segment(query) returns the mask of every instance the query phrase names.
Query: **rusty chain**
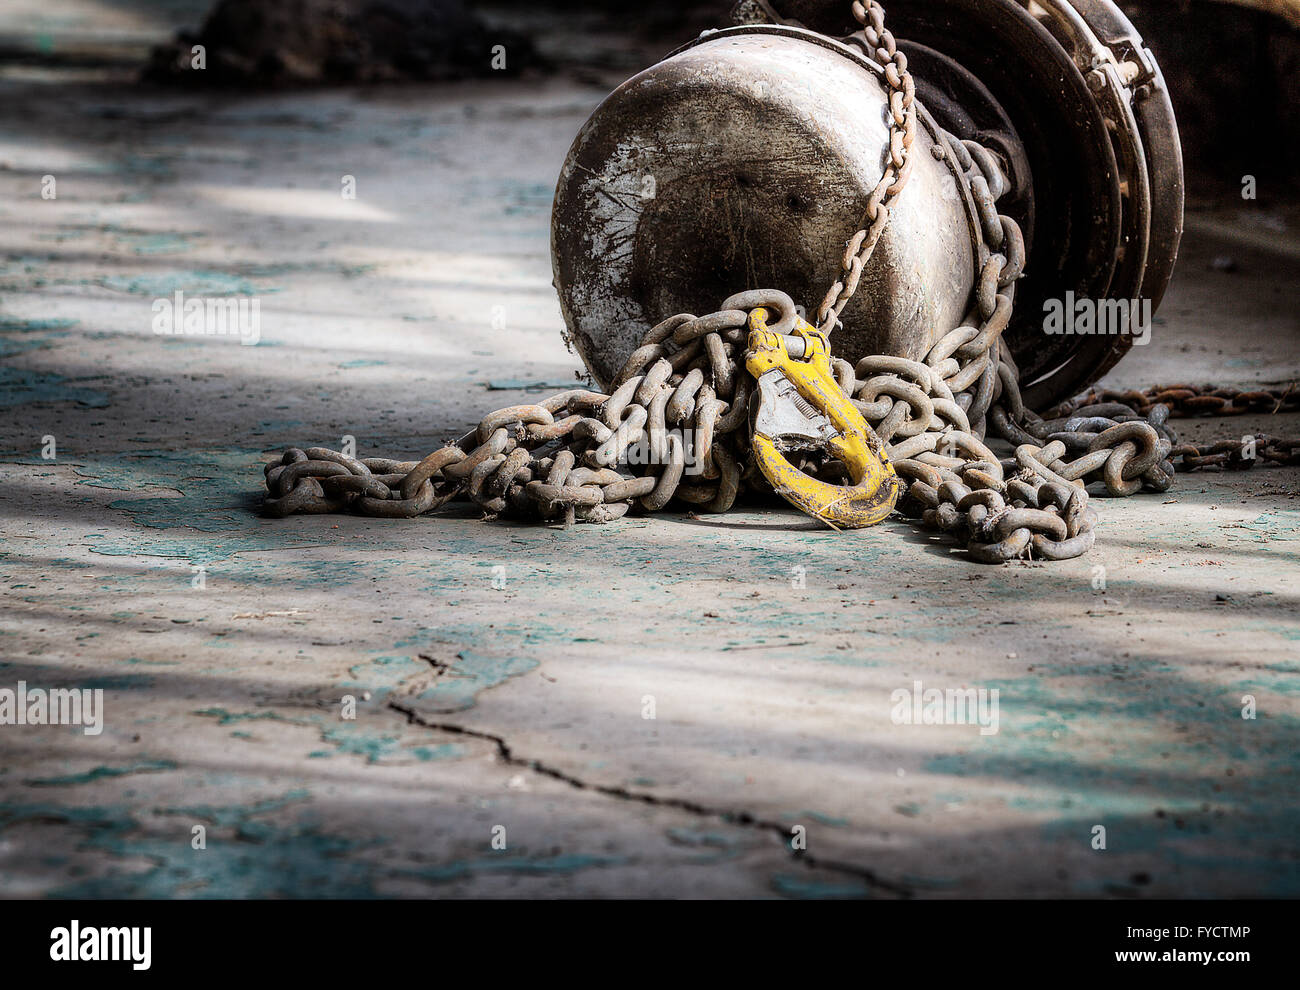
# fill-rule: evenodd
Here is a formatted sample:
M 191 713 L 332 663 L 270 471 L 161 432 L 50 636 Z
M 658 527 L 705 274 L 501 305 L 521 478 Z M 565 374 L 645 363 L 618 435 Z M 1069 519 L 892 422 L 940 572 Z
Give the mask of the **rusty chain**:
M 1183 384 L 1154 386 L 1143 389 L 1112 389 L 1094 390 L 1058 408 L 1059 413 L 1066 413 L 1078 406 L 1102 402 L 1120 402 L 1145 415 L 1156 403 L 1170 406 L 1172 416 L 1231 416 L 1251 413 L 1272 415 L 1281 412 L 1300 411 L 1300 391 L 1294 382 L 1286 388 L 1271 388 L 1241 389 L 1204 385 L 1199 386 Z
M 509 407 L 488 414 L 474 431 L 417 463 L 355 458 L 323 448 L 289 449 L 278 462 L 267 465 L 268 515 L 340 511 L 350 507 L 371 515 L 414 516 L 431 510 L 458 496 L 469 497 L 488 513 L 607 522 L 625 515 L 634 502 L 649 512 L 663 508 L 673 498 L 720 513 L 730 508 L 740 489 L 747 439 L 740 427 L 746 422 L 751 381 L 741 365 L 749 310 L 773 298 L 771 293 L 749 292 L 728 298 L 720 312 L 701 317 L 679 314 L 654 327 L 625 365 L 612 396 L 576 388 L 535 404 Z M 644 442 L 650 470 L 639 477 L 616 470 L 630 446 Z M 689 441 L 692 464 L 699 464 L 699 483 L 684 484 Z M 793 304 L 785 297 L 791 327 L 795 316 Z
M 885 13 L 878 0 L 854 1 L 851 10 L 861 27 L 868 46 L 884 70 L 884 78 L 889 88 L 890 127 L 889 132 L 889 156 L 881 178 L 869 196 L 861 228 L 849 241 L 843 258 L 841 274 L 829 289 L 818 310 L 816 326 L 828 335 L 838 326 L 843 309 L 855 294 L 861 277 L 889 220 L 889 208 L 907 183 L 912 167 L 912 153 L 916 130 L 915 88 L 905 53 L 898 49 L 895 38 L 884 26 Z
M 1050 415 L 1079 415 L 1088 405 L 1111 404 L 1120 407 L 1126 419 L 1148 414 L 1159 405 L 1169 408 L 1171 417 L 1269 415 L 1300 410 L 1300 392 L 1293 383 L 1287 387 L 1243 389 L 1206 385 L 1179 384 L 1154 386 L 1143 389 L 1108 389 L 1094 390 L 1056 408 Z M 1260 464 L 1300 465 L 1300 439 L 1287 439 L 1264 433 L 1202 444 L 1175 443 L 1171 455 L 1179 473 L 1204 470 L 1248 470 Z
M 1113 472 L 1142 474 L 1153 467 L 1145 458 L 1133 464 L 1137 447 L 1128 434 L 1099 436 L 1088 460 L 1066 464 L 1067 446 L 1042 434 L 1019 396 L 1018 371 L 1002 336 L 1011 319 L 1016 281 L 1022 276 L 1026 250 L 1018 223 L 995 208 L 1009 184 L 994 156 L 976 143 L 945 133 L 935 156 L 951 156 L 974 199 L 980 222 L 978 273 L 971 309 L 961 325 L 942 336 L 922 362 L 883 356 L 866 357 L 851 369 L 845 361 L 835 364 L 841 385 L 887 447 L 897 472 L 908 483 L 899 503 L 899 511 L 964 543 L 971 559 L 992 564 L 1029 556 L 1063 560 L 1085 554 L 1093 545 L 1097 515 L 1088 505 L 1087 484 L 1115 458 Z M 984 442 L 991 432 L 1015 445 L 1013 457 L 999 458 Z
M 1213 412 L 1200 398 L 1213 398 L 1223 408 L 1258 411 L 1265 401 L 1295 404 L 1293 394 L 1169 388 L 1137 393 L 1094 393 L 1041 417 L 1023 406 L 1016 364 L 1004 339 L 1026 255 L 1021 228 L 995 206 L 1009 185 L 996 156 L 978 144 L 944 133 L 934 155 L 952 158 L 970 193 L 979 217 L 978 273 L 970 310 L 962 324 L 939 339 L 922 362 L 878 354 L 856 363 L 832 359 L 837 382 L 885 446 L 904 487 L 897 509 L 926 527 L 963 543 L 971 559 L 992 564 L 1020 558 L 1070 559 L 1093 546 L 1097 514 L 1089 505 L 1088 486 L 1096 482 L 1113 498 L 1171 487 L 1177 458 L 1181 470 L 1236 464 L 1232 451 L 1182 445 L 1166 424 L 1170 413 Z M 533 404 L 508 407 L 488 414 L 473 431 L 416 462 L 354 457 L 324 448 L 291 448 L 266 467 L 267 515 L 351 511 L 377 516 L 412 517 L 456 500 L 471 500 L 489 515 L 600 523 L 616 520 L 634 508 L 656 512 L 674 501 L 712 512 L 726 512 L 744 490 L 771 491 L 749 456 L 748 409 L 753 382 L 743 365 L 749 311 L 762 306 L 774 315 L 769 329 L 786 334 L 796 325 L 797 306 L 778 290 L 752 290 L 734 295 L 709 315 L 676 314 L 650 330 L 616 377 L 612 395 L 576 388 Z M 854 13 L 885 67 L 892 116 L 889 161 L 866 209 L 870 224 L 847 241 L 843 272 L 823 301 L 817 320 L 828 333 L 836 324 L 888 219 L 888 207 L 907 182 L 915 126 L 914 91 L 905 58 L 883 26 L 883 9 L 873 0 L 854 4 Z M 1300 443 L 1262 438 L 1259 458 L 1293 464 L 1300 458 Z M 846 471 L 839 461 L 811 457 L 796 466 L 826 481 L 843 481 Z M 1000 459 L 985 443 L 990 436 L 1010 442 L 1015 453 Z M 646 455 L 640 474 L 626 462 L 634 444 Z

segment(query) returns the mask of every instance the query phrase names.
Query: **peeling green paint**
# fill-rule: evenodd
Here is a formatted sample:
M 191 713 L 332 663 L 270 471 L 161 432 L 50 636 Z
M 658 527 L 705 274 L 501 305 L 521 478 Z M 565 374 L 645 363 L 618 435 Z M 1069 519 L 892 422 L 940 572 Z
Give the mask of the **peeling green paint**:
M 98 766 L 82 773 L 59 777 L 30 779 L 23 782 L 29 786 L 42 787 L 72 786 L 91 783 L 103 779 L 120 777 L 134 774 L 160 772 L 177 769 L 179 764 L 170 760 L 143 760 L 120 767 Z
M 260 289 L 247 279 L 227 272 L 208 270 L 179 270 L 171 272 L 142 275 L 101 276 L 97 282 L 104 287 L 116 291 L 155 298 L 173 297 L 176 291 L 182 291 L 188 296 L 219 296 L 240 295 L 251 296 L 277 290 Z

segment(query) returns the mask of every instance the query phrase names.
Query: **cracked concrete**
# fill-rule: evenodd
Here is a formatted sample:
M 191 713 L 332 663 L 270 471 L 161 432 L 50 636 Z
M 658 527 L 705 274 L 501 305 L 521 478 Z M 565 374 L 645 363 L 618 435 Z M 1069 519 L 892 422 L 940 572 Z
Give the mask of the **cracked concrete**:
M 655 897 L 1274 896 L 1300 893 L 1296 808 L 1299 470 L 1182 477 L 1170 494 L 1102 504 L 1099 548 L 1084 561 L 979 568 L 902 521 L 859 534 L 831 534 L 779 505 L 748 505 L 721 518 L 672 514 L 569 529 L 482 521 L 464 506 L 408 522 L 342 517 L 259 518 L 261 462 L 289 442 L 336 445 L 348 434 L 362 451 L 416 457 L 494 409 L 573 381 L 581 367 L 563 347 L 546 246 L 551 187 L 571 137 L 605 90 L 573 79 L 232 96 L 137 91 L 114 62 L 0 70 L 0 422 L 0 684 L 104 690 L 105 732 L 92 738 L 73 726 L 0 726 L 0 892 L 6 896 L 650 896 Z M 1224 203 L 1196 205 L 1182 263 L 1152 338 L 1115 370 L 1117 384 L 1188 378 L 1244 383 L 1300 379 L 1294 292 L 1300 265 L 1295 208 Z M 152 334 L 151 300 L 173 291 L 254 294 L 262 303 L 261 343 Z M 1000 691 L 1000 731 L 983 736 L 975 725 L 895 725 L 891 694 L 923 685 Z M 1181 423 L 1193 438 L 1262 431 L 1300 436 L 1298 415 Z M 358 200 L 339 199 L 340 176 L 357 178 Z M 5 12 L 0 35 L 36 30 Z M 58 176 L 58 199 L 40 199 L 43 175 Z M 170 26 L 133 20 L 138 39 Z
M 902 896 L 909 896 L 911 892 L 906 886 L 883 880 L 872 870 L 859 865 L 825 861 L 792 842 L 795 827 L 786 822 L 766 820 L 746 811 L 713 807 L 695 801 L 660 797 L 648 791 L 635 791 L 624 787 L 595 784 L 537 760 L 517 756 L 506 741 L 501 737 L 446 722 L 428 720 L 413 708 L 390 700 L 390 707 L 406 715 L 409 721 L 437 732 L 469 736 L 495 743 L 500 760 L 563 783 L 580 790 L 587 790 L 619 800 L 684 811 L 691 815 L 715 819 L 720 823 L 756 829 L 773 834 L 781 844 L 791 843 L 790 856 L 805 868 L 834 870 L 859 879 L 869 889 Z

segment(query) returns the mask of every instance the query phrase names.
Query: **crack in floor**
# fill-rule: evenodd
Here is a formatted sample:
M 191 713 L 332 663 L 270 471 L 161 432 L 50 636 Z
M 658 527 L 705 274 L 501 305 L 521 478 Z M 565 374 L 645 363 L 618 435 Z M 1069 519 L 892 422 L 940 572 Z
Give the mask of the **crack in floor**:
M 428 653 L 418 653 L 417 656 L 421 659 L 426 661 L 435 671 L 435 677 L 439 678 L 446 674 L 450 671 L 452 666 L 450 662 L 440 660 Z M 459 653 L 456 658 L 460 658 Z
M 574 787 L 617 799 L 683 811 L 696 816 L 716 819 L 725 823 L 772 833 L 780 838 L 782 845 L 788 845 L 793 827 L 778 821 L 762 818 L 749 812 L 716 808 L 682 798 L 666 798 L 617 786 L 591 783 L 555 767 L 517 755 L 503 737 L 457 724 L 432 720 L 415 708 L 390 698 L 388 707 L 406 717 L 408 723 L 428 729 L 490 742 L 495 746 L 500 760 L 512 766 L 520 767 Z M 871 888 L 903 898 L 910 898 L 914 891 L 901 883 L 881 877 L 874 870 L 854 864 L 817 857 L 805 850 L 792 850 L 791 855 L 794 860 L 809 869 L 823 869 L 854 876 Z

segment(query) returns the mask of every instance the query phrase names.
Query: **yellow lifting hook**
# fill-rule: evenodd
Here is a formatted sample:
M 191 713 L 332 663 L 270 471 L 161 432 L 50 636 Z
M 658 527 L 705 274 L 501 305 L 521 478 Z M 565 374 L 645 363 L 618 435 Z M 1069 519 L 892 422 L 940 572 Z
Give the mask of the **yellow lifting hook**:
M 800 318 L 790 336 L 767 329 L 768 310 L 758 307 L 750 312 L 746 367 L 757 381 L 750 412 L 754 458 L 776 492 L 802 511 L 837 528 L 865 528 L 881 522 L 892 512 L 899 495 L 899 481 L 881 441 L 837 385 L 830 364 L 828 339 Z M 833 485 L 808 476 L 791 464 L 782 451 L 825 449 L 845 464 L 852 482 L 850 486 Z

